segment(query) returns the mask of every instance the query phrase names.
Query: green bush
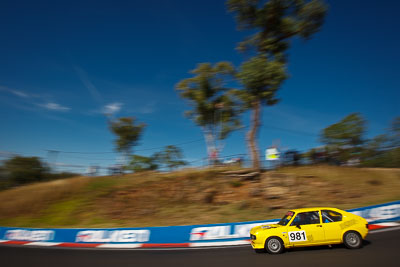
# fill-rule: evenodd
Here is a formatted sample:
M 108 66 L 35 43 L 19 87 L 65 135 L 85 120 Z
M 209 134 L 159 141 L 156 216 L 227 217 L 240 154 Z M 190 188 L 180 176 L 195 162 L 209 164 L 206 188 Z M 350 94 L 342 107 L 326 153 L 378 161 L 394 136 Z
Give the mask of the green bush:
M 396 149 L 389 150 L 380 154 L 380 155 L 374 157 L 363 161 L 361 164 L 362 167 L 375 167 L 396 168 L 400 168 L 400 148 L 394 148 Z
M 11 183 L 16 184 L 22 184 L 34 182 L 44 180 L 49 172 L 49 168 L 42 163 L 38 157 L 28 157 L 16 156 L 6 161 L 3 168 L 6 176 Z
M 237 180 L 232 180 L 234 181 L 230 181 L 230 185 L 233 187 L 239 187 L 243 185 L 243 183 L 242 182 Z

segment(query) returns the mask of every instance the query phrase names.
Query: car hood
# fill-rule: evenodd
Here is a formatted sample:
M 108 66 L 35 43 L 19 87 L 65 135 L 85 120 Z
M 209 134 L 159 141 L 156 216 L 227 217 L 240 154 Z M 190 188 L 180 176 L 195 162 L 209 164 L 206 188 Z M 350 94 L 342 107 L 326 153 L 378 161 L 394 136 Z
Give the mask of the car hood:
M 266 230 L 271 229 L 282 227 L 281 225 L 277 224 L 265 224 L 267 225 L 262 225 L 252 228 L 251 232 L 254 233 Z

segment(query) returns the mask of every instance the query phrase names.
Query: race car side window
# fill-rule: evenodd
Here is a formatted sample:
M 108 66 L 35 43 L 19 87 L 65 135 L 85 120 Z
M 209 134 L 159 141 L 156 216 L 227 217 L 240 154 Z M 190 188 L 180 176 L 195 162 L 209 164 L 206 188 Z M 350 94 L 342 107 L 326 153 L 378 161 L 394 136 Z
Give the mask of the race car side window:
M 342 221 L 342 214 L 339 213 L 331 210 L 323 210 L 321 211 L 322 217 L 323 224 L 324 223 L 337 222 Z
M 306 212 L 298 213 L 296 217 L 294 219 L 291 225 L 291 226 L 296 225 L 318 224 L 320 223 L 319 212 L 317 211 L 314 211 L 310 212 Z

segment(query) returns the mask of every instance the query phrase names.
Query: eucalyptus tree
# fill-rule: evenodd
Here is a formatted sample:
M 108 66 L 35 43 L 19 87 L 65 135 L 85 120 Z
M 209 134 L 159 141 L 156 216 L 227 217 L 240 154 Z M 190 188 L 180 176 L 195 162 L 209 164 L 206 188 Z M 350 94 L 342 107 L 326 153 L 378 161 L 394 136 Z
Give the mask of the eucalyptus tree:
M 263 105 L 273 105 L 277 103 L 276 92 L 279 88 L 282 82 L 287 77 L 284 63 L 277 61 L 270 61 L 262 54 L 260 54 L 243 63 L 237 75 L 238 80 L 240 81 L 244 88 L 243 90 L 235 90 L 233 91 L 241 101 L 244 109 L 248 109 L 252 110 L 250 122 L 251 123 L 251 127 L 246 136 L 254 169 L 260 169 L 259 160 L 259 156 L 257 140 L 257 134 L 261 124 L 261 114 Z
M 136 146 L 139 140 L 146 125 L 143 123 L 136 122 L 136 118 L 132 117 L 122 117 L 115 120 L 109 121 L 109 127 L 112 133 L 116 135 L 117 139 L 115 140 L 116 150 L 124 155 L 126 161 L 132 152 L 132 147 Z
M 391 126 L 389 136 L 390 141 L 393 148 L 400 148 L 400 116 L 398 116 L 394 118 L 391 124 Z
M 163 151 L 158 152 L 153 155 L 154 159 L 162 165 L 166 167 L 171 171 L 176 168 L 187 165 L 187 162 L 182 159 L 183 158 L 183 154 L 182 150 L 178 147 L 173 145 L 169 145 L 165 147 Z
M 193 76 L 179 82 L 175 87 L 179 92 L 181 97 L 187 100 L 192 109 L 185 112 L 186 116 L 193 120 L 202 130 L 205 138 L 208 154 L 210 158 L 215 158 L 222 148 L 222 142 L 229 134 L 232 131 L 240 126 L 239 118 L 240 110 L 238 110 L 235 102 L 229 93 L 230 89 L 226 86 L 233 78 L 235 70 L 231 63 L 227 62 L 220 62 L 213 65 L 210 63 L 202 63 L 197 65 L 197 68 L 190 72 Z
M 366 129 L 366 122 L 360 113 L 352 113 L 347 116 L 337 123 L 333 124 L 322 130 L 321 137 L 321 142 L 325 144 L 331 151 L 336 151 L 341 161 L 346 161 L 354 156 L 354 154 L 359 154 L 365 141 L 364 136 Z
M 17 156 L 5 161 L 3 166 L 5 175 L 5 177 L 10 185 L 16 185 L 35 182 L 46 179 L 49 175 L 49 168 L 37 157 L 30 157 Z
M 151 156 L 150 157 L 138 155 L 132 155 L 131 159 L 127 168 L 132 170 L 135 172 L 140 172 L 144 171 L 157 170 L 159 166 L 158 165 L 155 158 Z
M 236 19 L 239 30 L 249 30 L 254 33 L 237 45 L 239 50 L 253 55 L 248 61 L 243 63 L 237 76 L 244 88 L 239 92 L 235 90 L 242 101 L 244 109 L 251 110 L 251 124 L 247 139 L 254 168 L 260 169 L 258 146 L 256 142 L 261 122 L 262 105 L 273 105 L 277 103 L 276 93 L 287 76 L 286 71 L 287 51 L 290 46 L 290 41 L 296 37 L 307 39 L 320 29 L 326 13 L 326 7 L 322 0 L 228 0 L 227 4 L 228 10 L 236 14 Z

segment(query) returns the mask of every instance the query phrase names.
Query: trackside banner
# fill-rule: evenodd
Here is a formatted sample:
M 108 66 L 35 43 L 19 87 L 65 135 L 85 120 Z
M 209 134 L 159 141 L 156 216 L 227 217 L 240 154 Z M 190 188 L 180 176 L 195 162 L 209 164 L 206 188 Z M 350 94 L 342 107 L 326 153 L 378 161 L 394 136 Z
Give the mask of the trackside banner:
M 388 203 L 360 208 L 348 210 L 347 211 L 360 216 L 366 219 L 371 224 L 375 223 L 390 222 L 400 221 L 400 201 L 396 201 Z
M 249 233 L 250 229 L 258 225 L 275 223 L 279 221 L 278 219 L 270 220 L 220 224 L 180 226 L 137 228 L 94 229 L 41 229 L 0 227 L 0 239 L 25 242 L 42 242 L 96 244 L 167 244 L 188 243 L 201 245 L 212 242 L 224 242 L 245 240 L 249 240 Z M 347 211 L 361 216 L 368 220 L 370 224 L 376 223 L 400 221 L 400 201 L 396 201 L 388 203 L 349 210 Z

